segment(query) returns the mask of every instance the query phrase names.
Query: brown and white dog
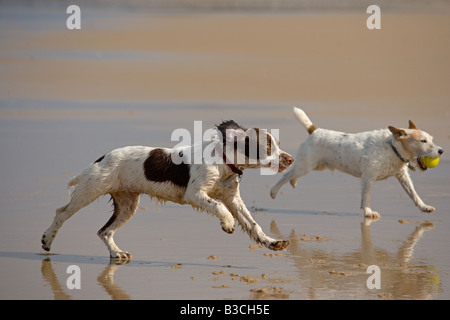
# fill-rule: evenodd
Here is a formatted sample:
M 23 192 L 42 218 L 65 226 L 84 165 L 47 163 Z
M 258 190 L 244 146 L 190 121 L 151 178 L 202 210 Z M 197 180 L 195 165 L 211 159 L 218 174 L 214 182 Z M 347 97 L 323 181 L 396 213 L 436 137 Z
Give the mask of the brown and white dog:
M 433 137 L 424 131 L 420 130 L 410 121 L 408 129 L 401 129 L 391 126 L 386 129 L 363 132 L 353 134 L 324 129 L 316 127 L 302 110 L 294 107 L 295 118 L 305 127 L 309 134 L 308 138 L 300 145 L 295 162 L 271 190 L 271 197 L 275 198 L 281 186 L 288 182 L 295 188 L 298 178 L 314 170 L 336 169 L 362 179 L 361 180 L 361 207 L 365 216 L 376 219 L 380 217 L 379 213 L 370 209 L 370 195 L 373 182 L 394 176 L 398 179 L 404 189 L 421 211 L 432 212 L 435 208 L 424 203 L 416 192 L 408 172 L 408 168 L 415 169 L 410 163 L 416 163 L 421 170 L 427 170 L 422 160 L 425 156 L 434 158 L 438 157 L 443 153 L 443 149 L 433 143 Z
M 141 194 L 146 194 L 162 202 L 169 201 L 181 204 L 186 204 L 214 215 L 220 219 L 222 228 L 226 233 L 233 233 L 236 219 L 244 231 L 255 241 L 272 250 L 285 250 L 290 242 L 286 240 L 277 240 L 267 236 L 252 217 L 240 196 L 239 187 L 239 178 L 243 170 L 249 168 L 276 167 L 276 171 L 281 172 L 292 164 L 294 158 L 281 150 L 275 138 L 265 130 L 243 128 L 231 119 L 217 126 L 217 133 L 222 139 L 203 142 L 202 149 L 214 142 L 213 149 L 220 154 L 219 159 L 224 161 L 192 163 L 188 160 L 194 151 L 194 146 L 173 149 L 141 146 L 129 146 L 113 150 L 101 157 L 79 175 L 73 178 L 67 186 L 76 188 L 72 191 L 70 203 L 56 210 L 54 221 L 42 236 L 42 248 L 48 252 L 56 235 L 63 223 L 79 210 L 103 195 L 110 194 L 113 200 L 114 212 L 108 222 L 98 231 L 98 235 L 108 248 L 111 258 L 130 260 L 132 255 L 117 246 L 113 239 L 113 234 L 135 214 Z M 258 151 L 255 157 L 251 155 L 252 144 Z M 240 162 L 235 161 L 240 157 L 246 161 Z M 257 135 L 248 134 L 252 131 Z

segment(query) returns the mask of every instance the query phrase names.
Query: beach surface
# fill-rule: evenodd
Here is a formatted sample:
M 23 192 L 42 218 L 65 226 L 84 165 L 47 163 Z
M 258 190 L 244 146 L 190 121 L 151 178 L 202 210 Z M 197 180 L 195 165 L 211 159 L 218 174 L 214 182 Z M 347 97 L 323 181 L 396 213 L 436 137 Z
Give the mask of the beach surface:
M 295 7 L 291 10 L 261 7 L 228 7 L 210 8 L 207 1 L 192 1 L 193 7 L 178 7 L 174 0 L 169 7 L 143 5 L 139 0 L 126 6 L 95 1 L 81 4 L 81 30 L 67 30 L 67 3 L 10 1 L 0 2 L 0 265 L 0 299 L 434 299 L 450 299 L 450 157 L 450 6 L 442 2 L 418 11 L 406 6 L 381 6 L 381 30 L 368 30 L 366 6 L 332 9 Z M 274 252 L 256 245 L 238 227 L 232 235 L 222 232 L 218 219 L 183 205 L 155 203 L 143 194 L 136 215 L 115 234 L 116 244 L 134 256 L 128 264 L 111 263 L 107 249 L 96 234 L 113 212 L 108 196 L 100 198 L 68 220 L 60 230 L 49 254 L 41 249 L 40 238 L 53 219 L 56 209 L 69 201 L 67 182 L 106 152 L 126 145 L 174 146 L 171 136 L 174 129 L 185 128 L 194 134 L 194 121 L 201 121 L 203 131 L 231 118 L 241 125 L 279 131 L 281 147 L 293 156 L 308 133 L 293 117 L 292 106 L 302 107 L 316 126 L 351 133 L 395 126 L 407 127 L 409 120 L 435 137 L 434 141 L 445 150 L 439 165 L 423 173 L 410 172 L 416 188 L 424 202 L 437 208 L 431 215 L 419 211 L 394 177 L 374 184 L 371 207 L 382 214 L 380 221 L 365 221 L 360 210 L 360 180 L 339 172 L 313 172 L 300 179 L 295 190 L 287 183 L 274 201 L 268 194 L 281 175 L 262 175 L 259 170 L 246 170 L 241 180 L 241 195 L 256 221 L 269 236 L 291 239 L 287 251 Z M 71 265 L 77 265 L 81 273 L 81 289 L 69 289 L 67 282 Z M 380 267 L 381 289 L 370 289 L 367 283 L 371 264 Z

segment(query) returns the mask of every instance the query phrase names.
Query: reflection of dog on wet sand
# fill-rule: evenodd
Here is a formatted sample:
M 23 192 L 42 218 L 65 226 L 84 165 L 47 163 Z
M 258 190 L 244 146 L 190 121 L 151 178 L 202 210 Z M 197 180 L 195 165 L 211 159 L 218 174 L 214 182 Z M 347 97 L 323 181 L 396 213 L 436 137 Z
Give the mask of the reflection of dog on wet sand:
M 69 183 L 69 187 L 75 187 L 72 193 L 70 202 L 65 206 L 58 209 L 52 225 L 46 230 L 42 237 L 42 248 L 48 252 L 56 235 L 63 223 L 75 213 L 102 195 L 110 194 L 113 200 L 114 212 L 111 218 L 97 233 L 108 248 L 111 258 L 130 260 L 132 255 L 117 246 L 113 239 L 114 233 L 134 215 L 138 205 L 140 194 L 146 194 L 162 202 L 169 201 L 181 204 L 188 204 L 197 209 L 202 210 L 214 215 L 220 219 L 222 228 L 226 233 L 233 233 L 236 219 L 244 231 L 255 241 L 272 250 L 283 250 L 289 245 L 288 241 L 278 240 L 268 237 L 252 217 L 240 196 L 239 185 L 239 177 L 244 169 L 269 167 L 281 172 L 291 165 L 293 158 L 279 148 L 278 143 L 271 134 L 262 129 L 244 129 L 233 121 L 227 121 L 217 126 L 218 133 L 221 133 L 222 139 L 218 139 L 215 145 L 222 161 L 214 163 L 204 161 L 198 164 L 186 160 L 198 148 L 192 146 L 175 149 L 133 146 L 116 149 L 101 157 L 79 175 L 73 178 Z M 175 164 L 173 155 L 182 160 L 180 164 Z M 252 145 L 258 150 L 257 154 L 251 153 Z M 253 130 L 257 135 L 246 134 Z M 240 156 L 243 162 L 235 160 Z M 232 154 L 234 158 L 225 156 Z
M 346 245 L 339 239 L 330 239 L 326 242 L 339 243 L 340 251 L 329 250 L 329 246 L 322 248 L 320 244 L 307 245 L 302 238 L 303 236 L 292 229 L 289 239 L 291 243 L 286 256 L 296 267 L 301 280 L 301 285 L 297 286 L 306 295 L 301 299 L 330 299 L 341 298 L 340 294 L 346 295 L 351 294 L 351 299 L 431 299 L 442 290 L 439 280 L 439 269 L 431 262 L 424 262 L 420 260 L 414 260 L 413 252 L 425 232 L 429 232 L 434 229 L 434 225 L 429 221 L 425 221 L 403 225 L 402 228 L 412 229 L 410 234 L 395 240 L 396 251 L 392 249 L 390 244 L 387 249 L 373 243 L 370 226 L 373 219 L 365 218 L 361 225 L 360 248 L 352 242 L 351 249 L 345 249 Z M 369 265 L 378 265 L 381 270 L 381 290 L 371 290 L 365 285 L 369 275 L 366 271 Z M 287 237 L 278 228 L 276 222 L 272 221 L 270 228 L 271 233 L 278 237 Z
M 391 126 L 387 129 L 352 134 L 317 128 L 302 110 L 294 107 L 294 113 L 299 122 L 305 127 L 309 134 L 308 138 L 300 145 L 295 162 L 271 190 L 271 197 L 275 198 L 282 185 L 289 181 L 292 186 L 296 186 L 298 178 L 304 176 L 313 170 L 336 169 L 352 175 L 361 179 L 361 207 L 365 216 L 377 219 L 381 215 L 370 208 L 370 196 L 372 185 L 375 181 L 382 180 L 395 176 L 401 184 L 404 189 L 421 211 L 432 212 L 435 208 L 424 203 L 416 192 L 408 172 L 408 168 L 414 169 L 411 163 L 415 162 L 422 171 L 426 170 L 423 160 L 424 157 L 437 158 L 443 153 L 443 149 L 433 144 L 433 137 L 426 132 L 419 130 L 410 120 L 408 129 L 399 129 Z

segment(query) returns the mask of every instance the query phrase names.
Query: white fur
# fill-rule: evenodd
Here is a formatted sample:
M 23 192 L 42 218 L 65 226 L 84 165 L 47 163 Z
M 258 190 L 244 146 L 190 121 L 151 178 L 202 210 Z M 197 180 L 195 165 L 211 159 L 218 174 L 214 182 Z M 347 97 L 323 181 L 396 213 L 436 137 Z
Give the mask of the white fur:
M 311 121 L 301 109 L 294 108 L 294 114 L 299 121 L 308 131 L 312 131 L 307 139 L 300 145 L 294 165 L 290 167 L 270 192 L 272 198 L 275 198 L 282 185 L 289 181 L 294 188 L 298 178 L 303 176 L 314 170 L 336 169 L 352 175 L 361 179 L 361 207 L 366 217 L 379 218 L 379 213 L 371 210 L 370 205 L 370 196 L 372 185 L 375 181 L 387 179 L 388 177 L 395 176 L 420 210 L 430 213 L 434 208 L 423 203 L 415 190 L 408 172 L 408 166 L 394 152 L 391 144 L 397 149 L 403 159 L 409 162 L 420 159 L 424 156 L 436 157 L 443 153 L 442 149 L 432 144 L 432 137 L 427 133 L 416 129 L 396 129 L 405 132 L 403 136 L 394 137 L 390 129 L 377 130 L 353 134 L 318 128 L 314 127 Z
M 313 125 L 313 124 L 304 111 L 298 108 L 294 107 L 293 109 L 294 113 L 295 116 L 302 125 L 307 129 Z
M 144 163 L 153 149 L 161 149 L 168 155 L 182 151 L 185 156 L 193 152 L 192 147 L 186 147 L 178 149 L 156 148 L 141 146 L 129 146 L 111 151 L 69 182 L 69 187 L 75 187 L 72 193 L 70 203 L 56 210 L 56 215 L 53 222 L 43 235 L 42 240 L 42 247 L 48 252 L 58 231 L 64 222 L 80 209 L 86 206 L 102 195 L 111 194 L 114 204 L 114 214 L 104 227 L 99 230 L 98 235 L 103 240 L 109 251 L 112 258 L 131 260 L 131 255 L 127 252 L 120 249 L 113 240 L 114 233 L 133 216 L 137 208 L 140 195 L 145 194 L 162 202 L 169 201 L 181 204 L 187 204 L 195 208 L 209 213 L 219 218 L 223 230 L 228 233 L 233 233 L 236 219 L 244 231 L 248 233 L 251 239 L 273 250 L 283 250 L 288 246 L 289 242 L 268 237 L 252 217 L 240 196 L 238 175 L 232 171 L 227 164 L 190 164 L 189 169 L 189 180 L 186 187 L 180 186 L 170 181 L 157 182 L 147 179 L 145 175 Z M 273 148 L 280 159 L 278 170 L 282 171 L 294 160 L 279 148 L 276 141 L 272 139 Z M 245 169 L 247 165 L 240 165 L 240 169 Z M 247 168 L 257 168 L 256 164 Z

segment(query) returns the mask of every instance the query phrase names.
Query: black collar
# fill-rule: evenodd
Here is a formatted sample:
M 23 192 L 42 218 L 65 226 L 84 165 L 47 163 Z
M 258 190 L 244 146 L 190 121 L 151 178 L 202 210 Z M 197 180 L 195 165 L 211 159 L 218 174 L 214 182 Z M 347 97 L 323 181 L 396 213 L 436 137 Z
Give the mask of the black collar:
M 404 163 L 407 165 L 410 170 L 415 171 L 415 168 L 411 165 L 409 161 L 407 161 L 402 157 L 398 151 L 394 146 L 391 141 L 390 143 L 391 147 L 394 152 L 399 159 Z
M 234 173 L 238 175 L 240 179 L 241 175 L 242 177 L 243 171 L 237 168 L 234 164 L 230 163 L 227 162 L 227 158 L 224 152 L 223 154 L 223 159 L 225 163 L 232 171 Z

